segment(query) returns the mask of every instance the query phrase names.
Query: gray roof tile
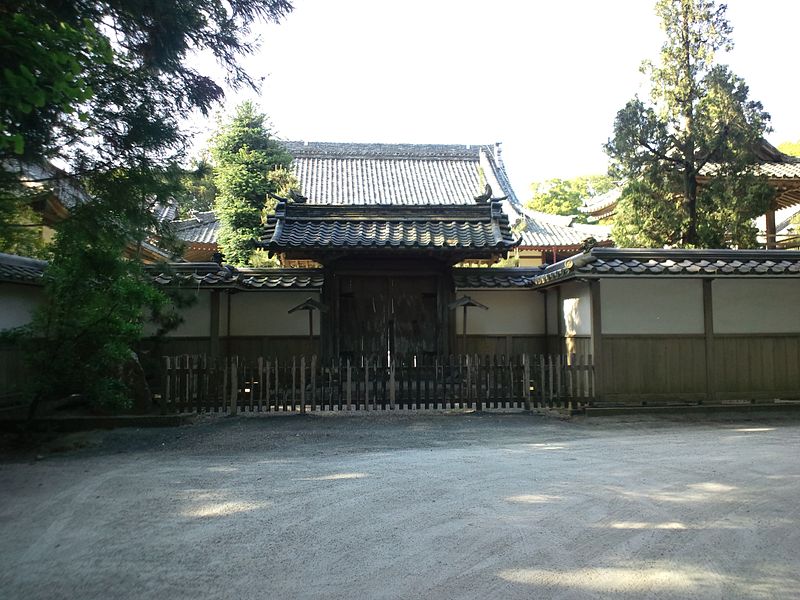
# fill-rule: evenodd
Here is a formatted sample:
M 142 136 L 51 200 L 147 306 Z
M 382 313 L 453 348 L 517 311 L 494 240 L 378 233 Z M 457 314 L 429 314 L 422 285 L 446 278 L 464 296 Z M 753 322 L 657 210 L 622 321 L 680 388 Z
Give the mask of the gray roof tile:
M 294 158 L 293 170 L 300 183 L 300 189 L 310 204 L 331 205 L 373 204 L 390 205 L 469 205 L 474 203 L 474 197 L 482 192 L 480 156 L 482 145 L 369 144 L 283 141 L 283 145 Z M 506 193 L 502 190 L 494 190 L 498 197 Z
M 188 219 L 172 221 L 171 226 L 177 238 L 190 243 L 216 244 L 219 230 L 219 222 L 214 211 L 198 212 Z
M 544 268 L 456 268 L 452 271 L 456 288 L 462 289 L 483 288 L 522 288 L 531 287 L 534 278 L 544 272 Z
M 15 283 L 42 284 L 43 274 L 47 265 L 47 261 L 32 258 L 2 253 L 0 253 L 0 281 Z
M 322 269 L 272 269 L 268 268 L 252 269 L 238 269 L 228 266 L 221 266 L 214 263 L 171 263 L 167 265 L 155 265 L 148 268 L 154 282 L 163 285 L 175 285 L 180 286 L 232 288 L 248 290 L 263 289 L 313 289 L 322 287 L 324 277 Z
M 287 203 L 281 203 L 269 220 L 260 246 L 279 251 L 302 249 L 338 249 L 373 248 L 456 249 L 472 251 L 507 250 L 517 243 L 510 229 L 509 223 L 498 202 L 482 205 L 474 204 L 468 206 L 384 206 L 366 205 L 342 207 Z
M 535 285 L 543 285 L 571 277 L 612 276 L 674 276 L 678 277 L 741 276 L 794 276 L 800 273 L 800 252 L 781 250 L 692 250 L 674 249 L 654 250 L 632 249 L 616 249 L 595 247 L 587 254 L 578 255 L 550 266 L 542 274 L 535 276 Z

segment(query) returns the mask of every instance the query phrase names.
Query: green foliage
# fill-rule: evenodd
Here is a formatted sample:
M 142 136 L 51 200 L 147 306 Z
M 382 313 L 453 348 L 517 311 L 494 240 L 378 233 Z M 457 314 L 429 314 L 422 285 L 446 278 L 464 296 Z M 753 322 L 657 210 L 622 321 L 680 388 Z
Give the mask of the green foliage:
M 615 184 L 614 179 L 607 175 L 591 175 L 578 177 L 571 179 L 552 179 L 531 184 L 533 195 L 527 206 L 531 209 L 547 213 L 561 215 L 576 215 L 576 222 L 586 222 L 586 217 L 578 211 L 584 200 L 607 192 L 613 188 Z
M 784 153 L 789 155 L 794 156 L 800 157 L 800 139 L 796 142 L 784 142 L 777 146 L 777 149 Z
M 42 216 L 35 211 L 32 207 L 34 203 L 44 202 L 46 194 L 39 190 L 28 188 L 19 188 L 16 176 L 0 170 L 0 199 L 3 209 L 0 213 L 0 252 L 39 258 L 48 258 L 43 236 L 43 229 Z
M 659 64 L 644 63 L 643 71 L 651 77 L 650 101 L 633 98 L 616 116 L 613 136 L 605 148 L 612 161 L 611 175 L 629 182 L 618 205 L 615 222 L 615 239 L 619 245 L 656 246 L 669 245 L 689 247 L 754 246 L 755 237 L 750 220 L 763 213 L 769 205 L 771 192 L 763 180 L 752 174 L 753 150 L 768 129 L 769 116 L 759 102 L 749 100 L 747 85 L 724 66 L 715 64 L 716 52 L 731 49 L 731 28 L 725 17 L 725 5 L 716 6 L 712 0 L 660 0 L 656 6 L 666 37 Z M 700 186 L 698 179 L 704 169 L 712 171 L 711 180 Z
M 59 225 L 53 248 L 53 258 L 45 273 L 45 296 L 47 300 L 37 312 L 26 333 L 30 362 L 37 377 L 32 383 L 35 399 L 59 398 L 75 393 L 85 396 L 95 407 L 107 410 L 121 409 L 128 406 L 128 395 L 121 377 L 121 368 L 131 357 L 131 348 L 141 336 L 143 307 L 159 309 L 167 302 L 164 294 L 151 285 L 138 262 L 121 258 L 130 239 L 147 226 L 130 204 L 128 198 L 140 191 L 141 173 L 116 172 L 95 178 L 92 188 L 98 201 L 77 206 L 72 216 Z
M 220 220 L 219 243 L 228 263 L 239 265 L 249 265 L 255 249 L 255 242 L 261 233 L 263 211 L 274 211 L 275 202 L 269 196 L 297 184 L 291 181 L 288 171 L 292 158 L 279 142 L 272 137 L 264 114 L 259 113 L 251 102 L 245 102 L 237 107 L 234 116 L 226 122 L 222 121 L 211 143 L 211 154 L 214 160 L 214 182 L 217 188 L 215 210 Z
M 193 212 L 203 212 L 211 210 L 214 205 L 217 193 L 214 177 L 213 167 L 209 156 L 203 155 L 192 160 L 190 169 L 184 172 L 181 178 L 181 186 L 179 192 L 174 196 L 177 202 L 179 218 L 186 218 Z
M 9 164 L 36 165 L 58 158 L 65 167 L 64 176 L 87 190 L 91 200 L 81 205 L 59 226 L 45 288 L 45 299 L 25 337 L 37 340 L 30 357 L 40 377 L 34 382 L 37 401 L 74 392 L 86 395 L 97 405 L 123 407 L 127 394 L 119 374 L 141 332 L 142 307 L 164 305 L 165 299 L 142 274 L 137 247 L 156 232 L 149 208 L 155 200 L 175 193 L 186 137 L 179 127 L 182 116 L 195 109 L 205 114 L 223 97 L 223 89 L 215 79 L 198 71 L 188 59 L 193 53 L 205 51 L 217 59 L 231 86 L 255 85 L 240 65 L 240 58 L 257 48 L 249 39 L 249 26 L 257 20 L 278 21 L 293 8 L 287 0 L 188 0 L 184 2 L 142 2 L 138 0 L 63 2 L 59 0 L 6 0 L 0 9 L 0 163 L 4 175 L 0 183 L 0 232 L 24 231 L 24 199 L 31 189 L 57 188 L 62 174 L 45 181 L 29 181 L 25 168 L 11 171 Z M 21 248 L 22 240 L 9 234 L 3 248 Z
M 95 64 L 107 65 L 114 59 L 109 40 L 98 32 L 94 24 L 90 22 L 71 23 L 63 21 L 40 19 L 45 8 L 35 3 L 21 3 L 30 13 L 3 11 L 0 17 L 0 45 L 3 49 L 0 60 L 0 152 L 22 155 L 28 142 L 42 144 L 45 129 L 30 126 L 38 119 L 57 121 L 62 114 L 76 115 L 79 120 L 86 118 L 85 112 L 80 111 L 81 105 L 93 95 L 89 73 Z
M 137 0 L 64 2 L 56 0 L 6 0 L 0 9 L 0 140 L 0 165 L 7 165 L 12 158 L 31 164 L 57 158 L 67 165 L 68 175 L 75 176 L 156 161 L 163 165 L 180 159 L 186 140 L 178 125 L 182 116 L 195 108 L 206 114 L 223 96 L 223 89 L 215 79 L 196 70 L 187 59 L 195 52 L 206 51 L 217 59 L 232 86 L 255 85 L 239 64 L 239 58 L 257 48 L 248 38 L 250 25 L 257 20 L 277 21 L 293 8 L 287 0 L 191 0 L 184 2 L 141 2 Z M 12 222 L 19 191 L 0 186 L 0 222 Z

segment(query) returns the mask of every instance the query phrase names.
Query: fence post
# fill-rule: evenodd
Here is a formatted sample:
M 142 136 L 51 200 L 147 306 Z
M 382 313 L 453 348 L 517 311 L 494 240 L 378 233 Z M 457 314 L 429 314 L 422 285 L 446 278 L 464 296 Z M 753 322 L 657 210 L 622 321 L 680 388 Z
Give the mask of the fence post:
M 365 391 L 364 396 L 365 406 L 365 410 L 370 410 L 369 403 L 370 405 L 369 398 L 369 361 L 368 357 L 364 357 L 364 377 Z
M 317 398 L 316 389 L 316 363 L 317 359 L 316 355 L 312 355 L 311 360 L 311 410 L 312 412 L 316 411 L 316 396 Z
M 291 399 L 291 409 L 293 413 L 295 410 L 295 404 L 297 399 L 296 390 L 296 358 L 294 355 L 292 358 L 292 376 Z
M 165 366 L 163 389 L 160 400 L 160 404 L 161 414 L 166 414 L 166 410 L 170 400 L 171 374 L 170 376 L 171 366 L 171 360 L 169 356 L 164 356 Z
M 351 362 L 349 358 L 347 360 L 347 371 L 346 394 L 346 401 L 347 409 L 349 412 L 352 408 L 351 404 L 352 400 L 351 396 L 352 390 L 352 381 Z
M 278 390 L 279 390 L 278 386 L 278 382 L 280 371 L 278 367 L 278 358 L 276 355 L 275 360 L 275 412 L 278 412 L 278 402 L 280 402 L 281 396 Z M 286 410 L 286 402 L 284 399 L 283 406 L 283 410 Z
M 525 409 L 529 411 L 531 410 L 530 392 L 530 373 L 529 354 L 522 354 L 523 366 L 523 400 Z
M 391 410 L 395 410 L 396 393 L 395 386 L 395 360 L 393 356 L 390 361 L 389 382 L 389 396 L 390 406 Z
M 262 410 L 264 395 L 264 372 L 263 357 L 259 356 L 257 362 L 258 399 L 258 411 L 261 412 Z
M 301 414 L 305 413 L 306 398 L 305 396 L 306 366 L 305 357 L 303 354 L 300 361 L 300 410 Z
M 270 379 L 271 363 L 268 359 L 266 362 L 264 377 L 264 388 L 266 408 L 268 412 L 271 410 L 271 397 L 270 383 Z
M 229 366 L 230 360 L 228 357 L 224 357 L 222 364 L 222 398 L 221 396 L 222 411 L 224 412 L 228 404 L 229 386 Z
M 237 414 L 238 388 L 238 357 L 233 357 L 230 362 L 230 408 L 229 412 L 232 416 Z
M 540 371 L 539 408 L 544 408 L 546 400 L 546 391 L 545 368 L 545 354 L 539 355 Z
M 573 407 L 573 397 L 571 393 L 566 393 L 565 389 L 565 396 L 566 396 L 565 403 L 566 408 L 571 411 Z M 568 371 L 565 369 L 569 369 L 568 362 L 569 364 L 569 355 L 565 355 L 563 358 L 563 363 L 565 371 L 564 377 L 565 381 L 565 387 L 566 389 L 566 381 L 568 377 Z

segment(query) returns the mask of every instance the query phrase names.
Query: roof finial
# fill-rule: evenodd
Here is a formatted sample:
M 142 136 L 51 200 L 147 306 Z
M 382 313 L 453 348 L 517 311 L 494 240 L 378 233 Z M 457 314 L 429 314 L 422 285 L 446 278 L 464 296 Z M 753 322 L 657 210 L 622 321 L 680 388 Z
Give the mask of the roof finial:
M 479 204 L 485 204 L 489 202 L 492 197 L 492 189 L 490 185 L 486 183 L 483 193 L 479 195 L 474 197 L 475 201 Z

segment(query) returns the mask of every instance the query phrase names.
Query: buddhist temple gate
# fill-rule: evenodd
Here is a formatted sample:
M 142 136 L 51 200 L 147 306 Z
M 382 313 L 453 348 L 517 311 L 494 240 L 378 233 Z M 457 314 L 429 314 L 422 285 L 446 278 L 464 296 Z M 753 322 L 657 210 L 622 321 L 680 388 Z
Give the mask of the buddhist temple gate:
M 471 198 L 471 205 L 464 202 L 445 205 L 320 205 L 292 202 L 281 203 L 269 221 L 260 246 L 279 255 L 283 261 L 302 260 L 322 265 L 324 276 L 321 301 L 330 307 L 330 311 L 321 315 L 321 354 L 326 357 L 385 356 L 442 356 L 452 352 L 455 331 L 448 306 L 455 296 L 452 266 L 466 260 L 495 261 L 518 243 L 499 201 L 492 201 L 490 188 L 485 197 Z

